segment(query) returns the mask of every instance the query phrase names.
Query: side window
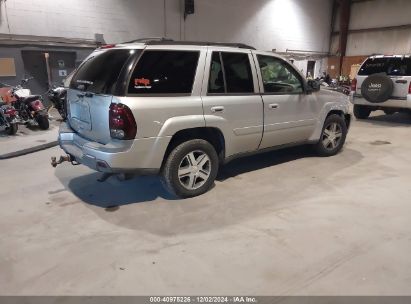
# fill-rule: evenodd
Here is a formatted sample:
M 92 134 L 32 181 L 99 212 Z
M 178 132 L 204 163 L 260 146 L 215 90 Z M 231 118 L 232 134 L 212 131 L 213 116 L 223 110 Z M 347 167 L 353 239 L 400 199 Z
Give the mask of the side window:
M 136 66 L 132 74 L 128 90 L 128 94 L 191 94 L 199 58 L 199 52 L 195 51 L 160 51 L 154 50 L 144 52 Z
M 225 93 L 225 84 L 223 71 L 219 52 L 213 52 L 210 70 L 209 84 L 208 91 L 210 93 Z
M 288 64 L 277 58 L 269 56 L 263 56 L 259 55 L 258 58 L 260 68 L 264 87 L 264 93 L 291 94 L 299 94 L 303 93 L 303 86 L 300 77 L 296 71 L 290 66 Z
M 226 53 L 222 52 L 222 58 L 224 67 L 227 90 L 228 93 L 253 93 L 254 91 L 253 79 L 248 54 L 240 53 Z
M 213 52 L 210 69 L 210 74 L 208 88 L 208 93 L 239 93 L 237 94 L 246 93 L 254 93 L 254 88 L 252 72 L 248 54 L 244 53 Z

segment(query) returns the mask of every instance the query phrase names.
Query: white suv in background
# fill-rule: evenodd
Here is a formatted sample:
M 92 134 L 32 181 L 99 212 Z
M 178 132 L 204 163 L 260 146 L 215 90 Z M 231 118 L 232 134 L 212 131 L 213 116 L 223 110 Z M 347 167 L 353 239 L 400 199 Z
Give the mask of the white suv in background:
M 363 63 L 358 73 L 357 78 L 352 81 L 352 102 L 354 105 L 354 114 L 357 119 L 364 119 L 368 118 L 371 112 L 377 110 L 382 110 L 387 114 L 392 114 L 402 111 L 411 111 L 411 55 L 401 55 L 387 56 L 379 55 L 381 56 L 371 56 Z

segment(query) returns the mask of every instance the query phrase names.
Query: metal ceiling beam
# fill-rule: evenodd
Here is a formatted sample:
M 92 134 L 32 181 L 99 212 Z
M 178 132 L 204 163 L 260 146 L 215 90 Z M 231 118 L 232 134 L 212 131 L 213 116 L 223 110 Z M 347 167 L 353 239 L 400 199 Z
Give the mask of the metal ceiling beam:
M 405 25 L 400 25 L 381 27 L 377 27 L 358 29 L 353 29 L 348 31 L 348 34 L 357 33 L 362 33 L 380 31 L 394 30 L 401 29 L 409 29 L 411 28 L 411 24 L 403 24 Z M 333 35 L 338 35 L 341 33 L 338 31 L 336 31 L 331 34 Z
M 339 67 L 339 73 L 341 73 L 343 63 L 343 59 L 346 54 L 347 45 L 348 37 L 348 33 L 350 21 L 351 11 L 351 0 L 339 0 L 340 8 L 340 25 L 339 46 L 339 54 L 340 58 Z
M 17 46 L 50 46 L 65 47 L 88 48 L 95 48 L 100 45 L 96 40 L 82 39 L 69 38 L 57 37 L 51 37 L 28 35 L 0 34 L 0 45 Z
M 365 2 L 372 2 L 377 0 L 352 0 L 352 2 L 353 4 Z

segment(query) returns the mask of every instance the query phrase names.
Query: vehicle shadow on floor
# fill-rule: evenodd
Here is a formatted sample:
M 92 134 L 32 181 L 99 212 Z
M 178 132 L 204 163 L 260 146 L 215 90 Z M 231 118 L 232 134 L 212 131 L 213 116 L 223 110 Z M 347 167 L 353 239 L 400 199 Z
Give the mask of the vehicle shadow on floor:
M 274 166 L 281 164 L 291 162 L 303 158 L 313 157 L 317 156 L 314 152 L 313 146 L 305 145 L 301 146 L 278 150 L 276 151 L 266 152 L 242 158 L 236 159 L 231 162 L 220 168 L 217 178 L 218 181 L 224 181 L 228 179 L 248 172 L 255 171 Z
M 201 196 L 181 201 L 167 193 L 158 177 L 140 177 L 124 182 L 111 178 L 103 184 L 96 181 L 100 175 L 87 169 L 76 168 L 78 171 L 57 167 L 56 174 L 68 191 L 73 193 L 76 199 L 64 197 L 61 190 L 51 194 L 50 200 L 57 202 L 62 201 L 64 206 L 81 202 L 103 220 L 120 227 L 138 231 L 145 231 L 155 235 L 170 236 L 178 234 L 204 232 L 239 223 L 275 210 L 280 210 L 306 202 L 304 198 L 308 193 L 311 197 L 315 193 L 310 187 L 324 188 L 331 192 L 339 183 L 331 185 L 327 180 L 339 172 L 355 165 L 364 158 L 359 151 L 347 148 L 336 157 L 320 159 L 315 157 L 308 162 L 303 161 L 314 155 L 307 146 L 262 154 L 236 160 L 222 168 L 214 189 Z
M 103 208 L 111 208 L 131 204 L 147 202 L 153 201 L 159 198 L 170 201 L 174 200 L 178 200 L 178 198 L 168 193 L 162 184 L 160 177 L 154 176 L 141 176 L 125 181 L 119 181 L 115 176 L 111 177 L 105 182 L 99 182 L 97 178 L 101 177 L 101 173 L 91 173 L 67 179 L 60 177 L 60 179 L 72 193 L 85 203 Z M 248 172 L 255 171 L 285 163 L 299 159 L 315 156 L 309 146 L 304 146 L 264 153 L 235 160 L 220 168 L 217 181 L 223 181 Z
M 394 113 L 396 114 L 389 115 L 383 114 L 370 117 L 368 119 L 362 120 L 358 120 L 361 122 L 370 123 L 378 126 L 389 127 L 411 127 L 411 115 L 407 113 Z
M 72 192 L 75 195 L 85 203 L 104 208 L 111 208 L 130 204 L 154 201 L 158 198 L 162 198 L 166 200 L 176 200 L 177 198 L 167 192 L 162 185 L 161 180 L 155 176 L 141 176 L 125 181 L 118 180 L 115 176 L 111 177 L 105 182 L 99 182 L 97 179 L 101 177 L 101 173 L 94 173 L 92 174 L 79 176 L 70 180 L 68 183 L 68 187 Z

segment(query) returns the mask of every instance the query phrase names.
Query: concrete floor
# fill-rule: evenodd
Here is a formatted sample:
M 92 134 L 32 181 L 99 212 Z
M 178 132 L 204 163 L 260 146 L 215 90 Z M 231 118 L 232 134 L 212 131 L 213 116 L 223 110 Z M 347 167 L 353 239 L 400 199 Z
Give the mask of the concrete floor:
M 57 148 L 11 160 L 0 161 L 0 295 L 204 295 L 213 294 L 238 295 L 411 295 L 411 117 L 399 114 L 391 117 L 381 116 L 353 124 L 345 150 L 339 156 L 324 159 L 315 157 L 304 148 L 281 151 L 238 160 L 223 169 L 214 189 L 206 195 L 188 200 L 175 200 L 163 190 L 157 177 L 142 177 L 122 183 L 114 179 L 102 184 L 95 181 L 98 175 L 81 166 L 64 165 L 55 170 L 49 164 L 50 156 L 61 154 Z

